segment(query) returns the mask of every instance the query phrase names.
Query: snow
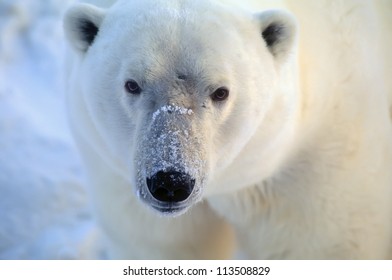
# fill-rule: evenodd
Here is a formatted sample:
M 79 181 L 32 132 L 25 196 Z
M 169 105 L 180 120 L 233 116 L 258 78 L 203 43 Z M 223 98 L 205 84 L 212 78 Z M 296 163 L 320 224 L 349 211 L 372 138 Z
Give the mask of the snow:
M 104 257 L 104 248 L 101 241 L 101 234 L 91 215 L 85 177 L 80 161 L 67 124 L 64 98 L 63 65 L 62 61 L 65 42 L 62 31 L 61 16 L 70 1 L 62 0 L 0 0 L 0 259 L 98 259 Z
M 193 112 L 192 109 L 189 109 L 182 107 L 174 105 L 165 105 L 160 108 L 153 113 L 153 123 L 157 117 L 160 113 L 165 112 L 173 113 L 172 112 L 182 115 L 186 114 L 188 115 L 192 115 Z

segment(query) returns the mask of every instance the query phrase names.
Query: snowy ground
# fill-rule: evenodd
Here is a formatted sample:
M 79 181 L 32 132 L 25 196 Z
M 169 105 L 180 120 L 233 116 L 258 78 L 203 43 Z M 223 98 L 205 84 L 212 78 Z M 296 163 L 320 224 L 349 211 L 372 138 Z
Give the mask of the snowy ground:
M 85 180 L 78 156 L 67 126 L 64 104 L 62 73 L 62 55 L 64 48 L 64 42 L 61 21 L 61 16 L 70 0 L 0 0 L 0 259 L 53 259 L 84 258 L 93 259 L 102 257 L 102 249 L 100 245 L 100 233 L 92 219 L 88 209 L 88 197 L 85 191 Z

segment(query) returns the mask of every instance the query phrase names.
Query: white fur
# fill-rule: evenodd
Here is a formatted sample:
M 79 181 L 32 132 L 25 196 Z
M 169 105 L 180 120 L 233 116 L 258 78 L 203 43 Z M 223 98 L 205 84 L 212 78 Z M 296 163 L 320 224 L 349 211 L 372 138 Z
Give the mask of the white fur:
M 317 1 L 260 1 L 121 0 L 112 6 L 99 4 L 106 11 L 84 4 L 71 8 L 65 19 L 65 30 L 75 54 L 71 65 L 68 98 L 71 125 L 90 175 L 97 216 L 109 236 L 112 258 L 231 258 L 235 240 L 249 258 L 288 259 L 379 259 L 392 257 L 392 141 L 391 121 L 392 101 L 392 65 L 391 4 L 386 2 L 321 0 Z M 155 203 L 144 186 L 146 178 L 162 159 L 185 168 L 198 180 L 193 195 L 183 203 L 183 211 L 164 217 L 149 207 Z M 99 27 L 99 32 L 91 46 L 85 45 L 77 31 L 78 18 L 92 19 Z M 280 43 L 268 48 L 260 33 L 273 21 L 283 26 Z M 208 95 L 220 85 L 230 89 L 230 98 L 219 104 L 213 103 Z M 144 91 L 138 96 L 124 92 L 124 83 L 128 78 L 138 81 Z M 179 74 L 188 76 L 186 83 L 177 79 Z M 171 114 L 161 108 L 177 108 Z

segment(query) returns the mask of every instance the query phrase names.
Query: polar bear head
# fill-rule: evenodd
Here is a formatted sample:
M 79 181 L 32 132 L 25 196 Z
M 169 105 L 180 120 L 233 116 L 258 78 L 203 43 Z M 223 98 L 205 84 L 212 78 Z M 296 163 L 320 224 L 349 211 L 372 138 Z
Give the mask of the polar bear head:
M 296 33 L 296 23 L 287 12 L 273 10 L 255 13 L 230 7 L 213 1 L 174 0 L 164 1 L 156 0 L 136 1 L 120 1 L 106 10 L 87 4 L 77 4 L 69 9 L 65 17 L 65 32 L 78 60 L 73 74 L 78 86 L 77 94 L 81 95 L 97 136 L 105 143 L 105 147 L 100 147 L 99 152 L 115 159 L 121 173 L 135 190 L 141 200 L 159 212 L 169 215 L 180 214 L 202 198 L 204 193 L 224 191 L 228 186 L 211 183 L 235 161 L 241 161 L 241 152 L 251 139 L 261 131 L 268 136 L 260 139 L 260 152 L 275 142 L 282 123 L 289 119 L 292 105 L 296 92 L 290 88 L 291 83 L 283 73 L 293 65 Z M 275 118 L 277 106 L 282 110 Z M 88 139 L 94 147 L 95 139 Z M 250 168 L 244 159 L 244 168 Z M 208 189 L 213 185 L 215 190 Z

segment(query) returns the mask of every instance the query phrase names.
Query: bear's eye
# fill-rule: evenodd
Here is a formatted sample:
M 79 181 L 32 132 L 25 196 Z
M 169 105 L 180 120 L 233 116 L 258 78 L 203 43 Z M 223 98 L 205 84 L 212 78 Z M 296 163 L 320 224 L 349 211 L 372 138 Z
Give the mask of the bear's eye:
M 228 98 L 229 94 L 229 90 L 225 87 L 221 87 L 219 88 L 213 92 L 210 96 L 213 101 L 217 101 L 217 102 L 226 100 Z
M 135 94 L 140 94 L 142 90 L 136 81 L 132 80 L 127 80 L 125 84 L 125 88 L 128 93 Z

